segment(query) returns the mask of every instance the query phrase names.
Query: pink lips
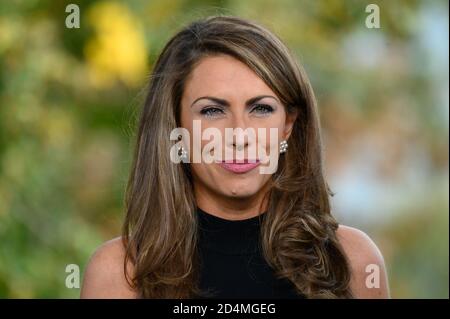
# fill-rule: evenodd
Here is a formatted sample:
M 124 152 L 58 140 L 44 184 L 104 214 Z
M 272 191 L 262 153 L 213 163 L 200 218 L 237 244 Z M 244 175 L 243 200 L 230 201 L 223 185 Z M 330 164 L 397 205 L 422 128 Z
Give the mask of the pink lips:
M 260 165 L 260 164 L 259 160 L 250 160 L 244 159 L 246 160 L 239 160 L 223 161 L 218 163 L 219 165 L 225 169 L 234 173 L 240 174 L 245 173 L 251 170 Z

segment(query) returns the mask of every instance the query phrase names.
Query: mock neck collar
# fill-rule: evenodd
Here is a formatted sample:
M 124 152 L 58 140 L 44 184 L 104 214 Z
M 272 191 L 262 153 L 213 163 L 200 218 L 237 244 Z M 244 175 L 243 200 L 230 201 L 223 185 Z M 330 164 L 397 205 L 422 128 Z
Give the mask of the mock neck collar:
M 200 240 L 200 248 L 205 248 L 209 250 L 228 255 L 245 255 L 257 253 L 260 248 L 260 230 L 262 221 L 266 215 L 266 211 L 254 217 L 241 220 L 232 220 L 226 219 L 216 216 L 197 207 L 197 211 Z

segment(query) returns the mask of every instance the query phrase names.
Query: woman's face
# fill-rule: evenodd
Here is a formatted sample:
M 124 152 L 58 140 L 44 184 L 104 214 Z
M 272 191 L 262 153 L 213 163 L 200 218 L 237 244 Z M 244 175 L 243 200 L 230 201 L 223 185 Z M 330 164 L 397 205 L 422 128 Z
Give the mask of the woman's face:
M 272 174 L 262 174 L 260 168 L 263 164 L 258 162 L 258 151 L 256 155 L 249 149 L 263 147 L 267 154 L 275 153 L 278 161 L 279 142 L 288 138 L 296 116 L 287 114 L 284 106 L 274 92 L 247 66 L 233 57 L 226 55 L 206 56 L 196 65 L 186 82 L 181 102 L 181 126 L 189 131 L 191 139 L 189 146 L 190 150 L 191 168 L 193 176 L 195 192 L 232 199 L 252 197 L 263 191 Z M 200 120 L 202 133 L 209 128 L 214 128 L 221 133 L 221 150 L 219 145 L 211 150 L 211 154 L 222 154 L 222 159 L 227 159 L 226 163 L 213 162 L 205 163 L 202 158 L 201 163 L 192 163 L 193 153 L 196 146 L 192 144 L 194 133 L 194 120 Z M 238 133 L 234 139 L 225 139 L 226 133 L 225 128 L 234 129 L 238 128 L 253 130 L 258 133 L 258 129 L 265 129 L 265 144 L 260 134 L 253 139 Z M 270 143 L 270 128 L 276 129 L 278 135 L 277 139 Z M 204 146 L 213 140 L 212 135 L 209 139 L 203 140 L 199 144 L 202 151 Z M 243 158 L 251 162 L 240 161 L 241 157 L 237 157 L 237 149 L 244 154 Z M 224 157 L 231 154 L 232 158 Z

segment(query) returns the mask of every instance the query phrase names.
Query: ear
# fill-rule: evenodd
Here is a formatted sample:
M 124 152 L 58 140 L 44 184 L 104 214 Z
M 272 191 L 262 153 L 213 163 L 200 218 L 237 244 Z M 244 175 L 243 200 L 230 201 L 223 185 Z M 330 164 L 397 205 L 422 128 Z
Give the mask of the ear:
M 292 111 L 288 112 L 287 112 L 286 116 L 285 127 L 283 134 L 283 138 L 286 140 L 289 138 L 292 132 L 293 127 L 298 115 L 298 111 L 297 108 L 293 108 Z

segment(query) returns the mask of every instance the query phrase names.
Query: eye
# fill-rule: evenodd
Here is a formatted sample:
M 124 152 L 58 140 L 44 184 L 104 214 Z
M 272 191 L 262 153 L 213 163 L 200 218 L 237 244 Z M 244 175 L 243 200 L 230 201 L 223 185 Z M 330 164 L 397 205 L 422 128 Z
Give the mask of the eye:
M 252 112 L 255 112 L 262 115 L 266 115 L 271 113 L 275 110 L 274 109 L 272 106 L 265 104 L 256 104 L 254 108 L 253 107 Z
M 217 107 L 205 107 L 199 112 L 203 115 L 207 117 L 216 117 L 221 115 L 224 113 L 223 110 Z

